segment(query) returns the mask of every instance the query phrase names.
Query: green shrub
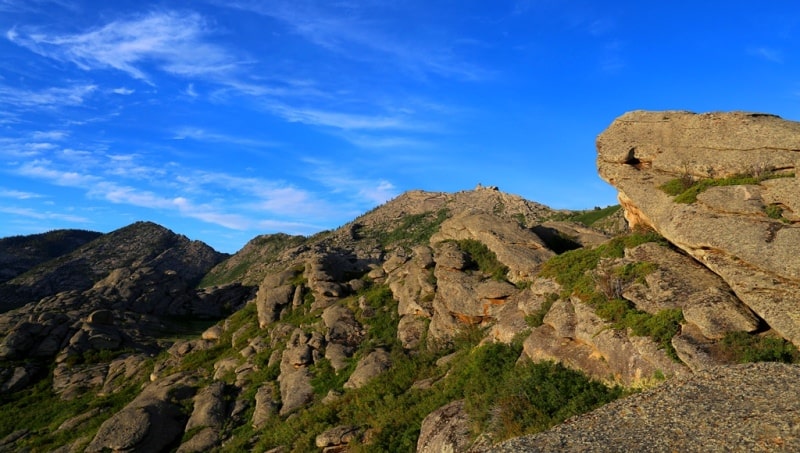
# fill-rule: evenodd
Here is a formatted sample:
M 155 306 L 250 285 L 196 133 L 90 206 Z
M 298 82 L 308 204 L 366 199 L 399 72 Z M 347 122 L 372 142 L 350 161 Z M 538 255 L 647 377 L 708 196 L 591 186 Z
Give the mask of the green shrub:
M 771 362 L 794 363 L 800 361 L 800 353 L 793 344 L 780 337 L 767 335 L 753 335 L 741 332 L 728 332 L 719 344 L 723 355 L 733 361 L 738 363 L 761 362 Z
M 738 185 L 754 185 L 766 180 L 779 178 L 794 177 L 794 173 L 785 173 L 761 172 L 756 175 L 741 174 L 723 178 L 710 179 L 701 179 L 697 181 L 689 180 L 685 177 L 668 181 L 659 187 L 664 192 L 675 197 L 674 201 L 678 203 L 684 203 L 689 204 L 695 202 L 699 194 L 711 187 Z
M 390 231 L 378 230 L 373 231 L 371 235 L 377 239 L 379 243 L 385 247 L 397 244 L 408 246 L 419 244 L 427 244 L 434 233 L 437 232 L 441 223 L 449 217 L 449 213 L 447 209 L 442 209 L 436 212 L 431 211 L 423 213 L 404 216 L 399 225 Z
M 497 258 L 496 254 L 480 241 L 471 239 L 456 241 L 460 249 L 467 254 L 474 268 L 485 274 L 489 275 L 492 279 L 505 282 L 508 271 L 508 267 L 501 263 Z
M 637 310 L 631 302 L 599 291 L 598 282 L 593 274 L 602 258 L 619 258 L 624 256 L 624 250 L 648 242 L 667 244 L 662 237 L 653 232 L 635 232 L 630 234 L 617 237 L 592 249 L 578 249 L 555 256 L 543 264 L 539 275 L 555 279 L 562 287 L 561 297 L 565 298 L 574 295 L 595 309 L 598 316 L 612 323 L 615 328 L 622 329 L 631 328 L 634 335 L 650 337 L 661 346 L 670 357 L 678 361 L 677 355 L 671 344 L 671 338 L 679 331 L 682 314 L 679 310 L 666 310 L 655 315 Z M 616 278 L 623 282 L 643 280 L 646 275 L 654 271 L 658 267 L 653 263 L 642 262 L 627 264 L 616 269 L 609 278 Z

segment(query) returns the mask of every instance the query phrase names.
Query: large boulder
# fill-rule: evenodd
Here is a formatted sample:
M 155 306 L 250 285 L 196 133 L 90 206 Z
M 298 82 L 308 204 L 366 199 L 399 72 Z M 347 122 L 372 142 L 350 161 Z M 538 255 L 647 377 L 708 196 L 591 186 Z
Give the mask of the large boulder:
M 619 190 L 619 199 L 631 224 L 649 226 L 704 265 L 722 277 L 741 301 L 779 333 L 800 346 L 800 256 L 796 252 L 800 237 L 800 184 L 794 172 L 800 162 L 800 124 L 769 115 L 737 112 L 698 114 L 677 111 L 655 112 L 636 111 L 628 113 L 615 120 L 597 139 L 598 163 L 600 176 Z M 730 177 L 742 174 L 758 178 L 749 184 L 713 187 L 703 192 L 691 203 L 676 202 L 675 197 L 659 188 L 667 182 L 677 180 L 689 184 L 697 181 Z M 762 179 L 770 175 L 789 176 L 775 179 Z
M 431 237 L 431 244 L 447 240 L 463 240 L 467 239 L 478 240 L 484 244 L 496 255 L 498 260 L 509 268 L 508 278 L 514 282 L 530 279 L 535 276 L 540 264 L 555 255 L 534 232 L 521 226 L 518 222 L 502 219 L 487 213 L 475 213 L 466 211 L 443 222 L 439 231 Z
M 196 379 L 183 374 L 175 374 L 150 384 L 130 403 L 103 423 L 94 438 L 85 450 L 86 452 L 117 451 L 163 451 L 178 440 L 183 432 L 187 420 L 180 404 L 193 396 Z
M 422 423 L 417 444 L 417 453 L 464 452 L 472 445 L 470 428 L 471 422 L 467 413 L 464 400 L 457 400 L 438 409 L 426 416 Z

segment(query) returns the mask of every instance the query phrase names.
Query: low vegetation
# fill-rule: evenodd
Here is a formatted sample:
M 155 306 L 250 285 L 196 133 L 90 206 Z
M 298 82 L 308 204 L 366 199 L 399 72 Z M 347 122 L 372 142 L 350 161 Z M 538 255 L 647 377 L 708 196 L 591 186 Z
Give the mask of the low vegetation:
M 754 185 L 770 179 L 785 178 L 791 178 L 796 176 L 792 173 L 758 172 L 758 174 L 741 174 L 723 178 L 708 178 L 696 180 L 689 176 L 685 176 L 668 181 L 659 187 L 664 192 L 675 197 L 674 201 L 678 203 L 684 203 L 688 204 L 693 203 L 697 200 L 697 196 L 704 191 L 712 187 L 739 185 Z
M 480 241 L 471 239 L 455 241 L 459 247 L 469 258 L 472 269 L 479 271 L 495 280 L 504 281 L 508 272 L 508 267 L 501 263 L 497 258 L 496 254 Z
M 752 335 L 745 332 L 729 332 L 718 345 L 722 354 L 730 361 L 738 363 L 761 362 L 771 362 L 794 363 L 800 362 L 800 352 L 793 344 L 778 336 L 766 334 L 758 335 Z
M 379 230 L 375 230 L 371 234 L 382 246 L 387 247 L 391 245 L 397 245 L 410 246 L 418 244 L 427 244 L 434 233 L 438 231 L 439 227 L 449 216 L 449 212 L 446 208 L 435 212 L 431 211 L 423 213 L 404 216 L 396 227 L 389 231 Z
M 34 385 L 22 391 L 0 396 L 0 404 L 4 408 L 0 413 L 0 439 L 22 428 L 37 435 L 23 437 L 14 446 L 21 451 L 49 451 L 74 441 L 94 435 L 102 423 L 110 416 L 121 409 L 137 395 L 144 377 L 140 375 L 129 380 L 111 395 L 99 396 L 91 392 L 87 392 L 72 400 L 64 400 L 53 391 L 52 371 Z M 74 428 L 68 429 L 59 429 L 60 425 L 71 418 L 88 413 L 94 413 Z
M 621 205 L 612 205 L 604 208 L 596 207 L 590 210 L 575 211 L 566 215 L 560 215 L 555 218 L 555 220 L 561 220 L 570 221 L 582 224 L 586 226 L 591 226 L 599 221 L 608 217 L 614 214 L 621 209 Z
M 623 258 L 624 250 L 648 242 L 655 242 L 664 245 L 668 244 L 664 238 L 652 231 L 640 231 L 617 237 L 594 248 L 586 248 L 569 251 L 554 257 L 545 262 L 539 275 L 555 279 L 562 287 L 562 299 L 574 295 L 594 308 L 599 317 L 611 322 L 616 329 L 631 329 L 634 335 L 650 337 L 663 348 L 668 355 L 677 361 L 678 357 L 671 343 L 671 338 L 679 332 L 682 315 L 680 310 L 665 310 L 656 314 L 647 313 L 636 309 L 632 303 L 622 298 L 621 293 L 624 286 L 635 281 L 642 282 L 644 277 L 655 269 L 655 265 L 651 263 L 638 263 L 625 265 L 608 272 L 597 271 L 601 260 L 609 258 Z

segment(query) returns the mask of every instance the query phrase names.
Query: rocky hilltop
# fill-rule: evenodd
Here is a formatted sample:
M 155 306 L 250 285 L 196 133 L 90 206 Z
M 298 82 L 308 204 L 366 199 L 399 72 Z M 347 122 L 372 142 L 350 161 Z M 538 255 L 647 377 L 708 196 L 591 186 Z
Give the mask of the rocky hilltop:
M 764 115 L 633 112 L 618 119 L 597 139 L 600 174 L 620 190 L 620 206 L 576 212 L 555 210 L 489 186 L 456 193 L 408 192 L 335 230 L 306 237 L 277 234 L 256 237 L 232 257 L 150 223 L 139 223 L 26 263 L 10 248 L 0 249 L 9 277 L 0 287 L 0 396 L 6 416 L 0 415 L 0 449 L 40 451 L 487 451 L 508 438 L 544 430 L 631 393 L 651 388 L 532 438 L 521 438 L 496 448 L 597 451 L 620 438 L 638 439 L 637 420 L 676 426 L 690 419 L 683 431 L 660 431 L 651 451 L 698 447 L 686 437 L 705 435 L 712 425 L 732 427 L 714 446 L 734 449 L 755 427 L 735 422 L 754 413 L 736 405 L 752 404 L 761 412 L 766 400 L 752 400 L 765 385 L 788 386 L 796 373 L 794 365 L 734 367 L 741 362 L 800 360 L 793 328 L 797 278 L 789 242 L 795 230 L 796 177 L 793 172 L 798 125 Z M 775 427 L 757 448 L 794 444 L 790 424 Z M 730 395 L 709 411 L 697 392 L 720 387 Z M 796 408 L 791 397 L 773 409 L 771 421 Z M 759 256 L 756 250 L 768 250 L 781 258 Z M 698 404 L 678 407 L 686 397 Z

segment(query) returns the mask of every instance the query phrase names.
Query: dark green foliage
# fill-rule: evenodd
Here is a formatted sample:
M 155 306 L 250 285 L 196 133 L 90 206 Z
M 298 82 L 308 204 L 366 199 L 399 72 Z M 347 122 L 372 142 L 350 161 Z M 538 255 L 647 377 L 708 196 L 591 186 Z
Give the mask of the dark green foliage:
M 650 337 L 660 345 L 670 357 L 677 360 L 677 356 L 671 344 L 671 338 L 679 331 L 682 314 L 680 310 L 666 310 L 654 315 L 637 310 L 629 301 L 605 293 L 598 288 L 603 281 L 591 272 L 596 269 L 601 258 L 619 258 L 624 256 L 624 250 L 648 242 L 667 243 L 662 237 L 652 232 L 636 232 L 623 236 L 619 236 L 593 249 L 579 249 L 556 256 L 545 262 L 539 275 L 555 279 L 563 288 L 562 297 L 577 296 L 594 308 L 598 316 L 612 323 L 616 329 L 632 328 L 634 335 Z M 616 269 L 613 275 L 601 277 L 620 279 L 621 283 L 639 280 L 656 269 L 655 263 L 631 263 Z
M 743 185 L 751 185 L 758 184 L 764 180 L 790 177 L 794 177 L 794 173 L 775 173 L 767 172 L 759 175 L 748 175 L 744 174 L 736 175 L 724 178 L 710 179 L 703 179 L 696 181 L 686 178 L 682 178 L 671 180 L 663 184 L 660 189 L 666 193 L 675 197 L 674 201 L 678 203 L 693 203 L 697 200 L 697 196 L 704 191 L 711 187 L 720 186 Z
M 583 374 L 550 362 L 534 363 L 529 361 L 515 367 L 496 396 L 491 409 L 490 430 L 498 440 L 543 431 L 552 427 L 575 415 L 590 411 L 624 395 L 621 387 L 609 388 L 598 382 L 588 380 Z
M 617 212 L 622 207 L 619 205 L 614 205 L 603 208 L 596 208 L 592 210 L 585 211 L 568 219 L 583 224 L 586 226 L 591 226 L 598 221 L 602 219 L 610 216 Z
M 362 349 L 371 349 L 377 347 L 392 347 L 399 348 L 400 346 L 397 336 L 397 327 L 399 320 L 399 316 L 397 312 L 397 303 L 394 299 L 391 291 L 387 285 L 377 285 L 373 286 L 369 286 L 359 294 L 365 297 L 366 305 L 373 309 L 372 317 L 362 318 L 362 322 L 368 329 L 368 340 L 362 344 Z
M 586 210 L 555 214 L 552 218 L 553 220 L 568 221 L 580 223 L 586 226 L 591 226 L 597 222 L 612 215 L 618 211 L 621 207 L 620 205 L 612 205 L 604 208 L 596 207 L 591 210 Z
M 647 262 L 637 262 L 635 263 L 629 263 L 615 269 L 614 276 L 625 282 L 635 282 L 645 284 L 645 277 L 655 271 L 658 267 L 655 263 Z
M 586 273 L 596 268 L 601 258 L 623 258 L 625 248 L 632 248 L 647 242 L 654 242 L 666 245 L 666 240 L 655 232 L 649 231 L 635 232 L 615 238 L 594 248 L 584 248 L 566 252 L 552 258 L 542 265 L 541 276 L 553 278 L 564 288 L 566 296 L 577 290 L 582 295 L 590 295 L 594 286 L 591 276 Z
M 419 214 L 409 215 L 402 218 L 399 225 L 390 231 L 377 231 L 373 232 L 373 236 L 385 247 L 397 244 L 409 246 L 419 244 L 427 244 L 434 233 L 437 232 L 441 223 L 449 217 L 449 213 L 447 209 L 442 209 L 436 212 L 427 212 Z
M 793 344 L 780 337 L 767 335 L 752 335 L 745 332 L 730 332 L 718 343 L 723 355 L 731 360 L 739 363 L 760 362 L 771 362 L 794 363 L 800 361 L 800 353 Z
M 631 328 L 634 335 L 641 336 L 648 336 L 658 343 L 673 360 L 680 361 L 671 343 L 672 338 L 680 331 L 680 325 L 683 320 L 682 310 L 678 309 L 667 309 L 654 314 L 655 315 L 637 310 L 628 310 L 621 321 L 616 324 L 620 328 Z
M 505 281 L 508 271 L 508 267 L 501 263 L 493 252 L 484 244 L 478 240 L 466 239 L 456 241 L 460 249 L 468 255 L 472 265 L 472 269 L 477 270 L 489 276 L 494 280 Z

